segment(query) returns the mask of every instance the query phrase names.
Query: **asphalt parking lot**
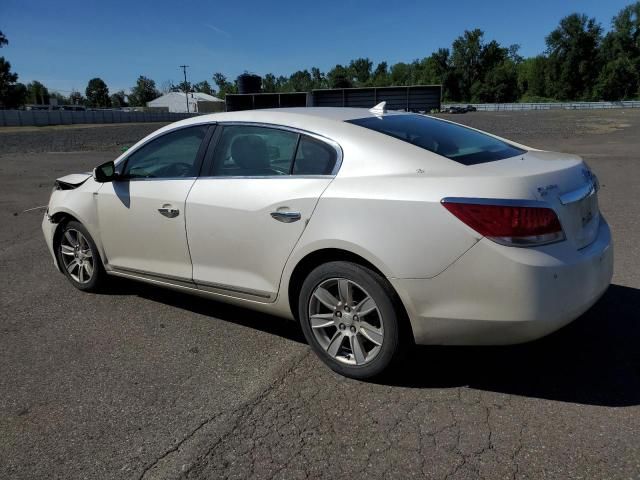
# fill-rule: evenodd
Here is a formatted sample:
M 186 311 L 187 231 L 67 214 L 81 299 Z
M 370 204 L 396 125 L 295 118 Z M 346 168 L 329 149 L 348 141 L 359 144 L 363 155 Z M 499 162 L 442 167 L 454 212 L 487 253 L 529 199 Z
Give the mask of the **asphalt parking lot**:
M 476 113 L 446 117 L 540 148 L 578 153 L 586 159 L 601 181 L 600 207 L 613 229 L 616 257 L 613 284 L 596 306 L 568 327 L 540 341 L 520 346 L 472 348 L 419 347 L 407 365 L 384 383 L 357 382 L 334 375 L 309 351 L 296 324 L 233 307 L 121 280 L 103 294 L 85 294 L 74 289 L 53 267 L 40 230 L 42 210 L 24 211 L 47 203 L 53 180 L 63 174 L 84 171 L 116 156 L 120 149 L 161 125 L 126 125 L 80 128 L 0 129 L 0 445 L 0 479 L 343 478 L 515 478 L 577 478 L 640 479 L 640 158 L 640 110 Z

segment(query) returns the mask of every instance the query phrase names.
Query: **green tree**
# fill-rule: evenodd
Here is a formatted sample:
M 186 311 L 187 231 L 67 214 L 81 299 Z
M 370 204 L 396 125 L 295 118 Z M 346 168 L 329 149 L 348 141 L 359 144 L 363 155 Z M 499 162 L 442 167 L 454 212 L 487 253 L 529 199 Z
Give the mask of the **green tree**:
M 327 73 L 327 78 L 328 84 L 330 88 L 348 88 L 353 87 L 350 77 L 348 69 L 343 66 L 339 64 L 332 69 Z
M 188 93 L 192 91 L 193 91 L 192 84 L 189 82 L 182 81 L 176 85 L 172 85 L 171 91 L 176 92 Z
M 348 70 L 350 74 L 350 78 L 352 82 L 355 86 L 367 86 L 369 83 L 371 78 L 373 63 L 369 58 L 358 58 L 351 61 L 349 65 Z
M 200 82 L 193 85 L 193 91 L 210 95 L 214 94 L 213 88 L 211 86 L 208 81 L 205 80 Z
M 128 105 L 125 92 L 123 90 L 119 90 L 111 95 L 110 98 L 111 105 L 115 108 L 118 108 L 127 107 Z
M 0 103 L 5 104 L 6 101 L 10 92 L 11 86 L 16 82 L 18 78 L 17 74 L 11 71 L 11 66 L 10 62 L 6 61 L 4 57 L 0 57 Z
M 54 91 L 55 92 L 50 92 L 50 102 L 53 103 L 53 101 L 57 102 L 57 105 L 66 105 L 70 103 L 69 98 L 62 94 Z
M 612 20 L 612 27 L 603 40 L 600 50 L 600 61 L 603 66 L 599 74 L 595 90 L 596 99 L 615 100 L 636 97 L 640 92 L 640 1 L 623 8 Z
M 130 106 L 146 106 L 146 104 L 159 96 L 159 92 L 157 91 L 155 82 L 152 80 L 144 76 L 139 76 L 135 85 L 128 96 Z
M 505 48 L 501 47 L 497 41 L 493 40 L 488 43 L 483 45 L 480 52 L 479 63 L 479 77 L 481 78 L 508 60 L 509 51 Z
M 639 76 L 637 66 L 632 62 L 628 56 L 623 55 L 616 59 L 606 63 L 599 75 L 597 83 L 595 87 L 595 99 L 612 101 L 628 99 L 636 97 L 638 93 Z
M 27 101 L 27 89 L 25 85 L 21 83 L 15 83 L 8 86 L 4 98 L 0 100 L 0 101 L 6 108 L 11 109 L 16 109 L 21 107 L 25 105 Z
M 506 102 L 514 101 L 519 97 L 518 74 L 517 65 L 522 61 L 522 57 L 518 54 L 519 46 L 514 44 L 506 48 L 502 46 L 494 40 L 484 43 L 484 32 L 478 28 L 470 31 L 466 30 L 463 35 L 454 40 L 448 70 L 440 70 L 446 72 L 441 78 L 441 82 L 445 88 L 445 97 L 455 101 Z
M 514 63 L 510 61 L 504 61 L 486 72 L 481 82 L 476 82 L 472 87 L 472 101 L 486 103 L 494 103 L 513 102 L 517 100 L 519 95 L 517 71 Z
M 19 94 L 23 91 L 19 87 L 16 89 L 15 84 L 18 79 L 18 75 L 11 71 L 11 64 L 4 57 L 0 57 L 0 106 L 4 106 L 8 108 L 17 108 L 13 106 L 20 98 Z M 8 40 L 1 30 L 0 33 L 0 48 L 8 44 Z M 24 104 L 24 100 L 22 103 L 17 103 L 20 105 Z
M 97 77 L 90 80 L 85 90 L 85 93 L 89 106 L 97 108 L 106 108 L 111 106 L 111 103 L 109 95 L 109 90 L 105 82 L 100 78 Z
M 615 60 L 621 56 L 627 56 L 631 61 L 640 57 L 640 2 L 637 2 L 624 8 L 612 20 L 612 30 L 608 32 L 603 41 L 600 52 L 601 58 L 604 62 Z
M 514 60 L 521 61 L 517 52 L 519 47 L 514 45 L 508 48 L 502 47 L 494 40 L 486 44 L 482 45 L 479 62 L 479 79 L 471 86 L 471 99 L 475 102 L 513 102 L 519 97 L 517 66 Z
M 287 91 L 289 78 L 283 75 L 281 75 L 277 77 L 276 82 L 276 87 L 278 92 L 282 92 Z
M 564 100 L 586 100 L 591 99 L 600 66 L 598 58 L 598 50 L 600 45 L 602 29 L 595 19 L 579 14 L 571 14 L 561 20 L 559 26 L 546 37 L 548 57 L 548 90 L 552 97 Z
M 263 77 L 262 82 L 262 91 L 266 93 L 277 93 L 277 80 L 274 74 L 268 73 Z
M 33 81 L 27 85 L 27 91 L 28 95 L 27 99 L 28 103 L 33 104 L 44 105 L 48 105 L 50 100 L 50 95 L 48 89 L 41 82 L 37 81 Z
M 454 100 L 467 100 L 471 98 L 471 88 L 481 77 L 481 57 L 483 49 L 483 40 L 484 32 L 479 29 L 470 30 L 465 30 L 464 34 L 453 41 L 452 48 L 451 61 L 457 80 L 459 92 Z
M 443 91 L 443 97 L 447 99 L 459 97 L 458 88 L 459 88 L 458 81 L 451 63 L 450 50 L 445 48 L 441 48 L 417 63 L 416 82 L 425 85 L 442 85 Z
M 378 64 L 373 72 L 372 77 L 372 85 L 377 87 L 390 86 L 390 77 L 388 69 L 388 64 L 384 61 Z
M 311 71 L 312 83 L 312 89 L 322 89 L 327 88 L 327 80 L 324 74 L 320 69 L 316 67 L 312 67 Z
M 288 83 L 288 90 L 295 92 L 306 92 L 311 90 L 313 82 L 311 74 L 306 70 L 294 72 L 289 78 Z
M 237 93 L 237 86 L 227 80 L 226 76 L 219 72 L 213 74 L 213 82 L 217 85 L 218 89 L 217 96 L 223 100 L 227 94 L 232 94 Z
M 525 99 L 532 99 L 532 100 L 549 97 L 547 89 L 547 69 L 548 59 L 542 55 L 525 59 L 517 65 L 518 85 L 519 89 Z
M 444 83 L 444 80 L 451 69 L 449 62 L 449 50 L 442 48 L 423 59 L 419 63 L 419 69 L 418 82 L 421 84 L 439 84 Z
M 390 75 L 391 85 L 398 86 L 410 85 L 414 83 L 413 80 L 413 75 L 415 68 L 413 65 L 401 62 L 394 64 L 391 68 Z
M 73 90 L 70 95 L 69 98 L 71 104 L 74 105 L 85 105 L 86 103 L 86 99 L 82 96 L 80 92 Z

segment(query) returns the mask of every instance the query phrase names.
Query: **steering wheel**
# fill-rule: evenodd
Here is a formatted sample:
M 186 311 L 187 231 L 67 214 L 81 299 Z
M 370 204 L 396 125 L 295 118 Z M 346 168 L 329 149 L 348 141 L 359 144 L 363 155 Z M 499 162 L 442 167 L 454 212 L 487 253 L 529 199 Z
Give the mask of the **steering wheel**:
M 192 172 L 193 166 L 187 163 L 181 162 L 177 163 L 174 163 L 167 167 L 166 174 L 170 176 L 183 177 L 191 176 Z
M 279 168 L 275 167 L 272 166 L 270 169 L 275 175 L 288 175 L 289 172 L 288 171 L 280 170 Z

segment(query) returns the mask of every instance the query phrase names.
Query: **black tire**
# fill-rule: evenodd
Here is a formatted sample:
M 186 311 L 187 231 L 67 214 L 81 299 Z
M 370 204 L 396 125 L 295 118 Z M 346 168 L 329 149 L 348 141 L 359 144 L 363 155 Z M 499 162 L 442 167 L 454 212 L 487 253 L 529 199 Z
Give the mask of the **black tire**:
M 56 237 L 55 248 L 57 260 L 61 270 L 73 286 L 82 291 L 93 292 L 97 291 L 102 287 L 106 280 L 106 274 L 103 267 L 99 252 L 93 239 L 85 227 L 80 222 L 74 221 L 69 221 L 59 227 L 60 231 Z M 63 257 L 63 244 L 68 245 L 68 241 L 65 236 L 68 232 L 71 238 L 76 238 L 74 232 L 80 232 L 86 241 L 86 245 L 91 252 L 92 266 L 92 271 L 88 281 L 86 280 L 87 270 L 83 269 L 83 281 L 79 281 L 79 274 L 74 272 L 80 272 L 78 267 L 70 272 L 66 266 L 68 262 Z M 86 247 L 83 251 L 87 251 Z M 70 256 L 66 255 L 67 259 Z
M 303 332 L 308 343 L 324 363 L 336 372 L 347 377 L 358 379 L 369 379 L 381 376 L 400 360 L 410 346 L 409 337 L 402 307 L 396 293 L 386 279 L 374 271 L 359 264 L 343 261 L 337 261 L 320 265 L 311 272 L 304 281 L 299 295 L 298 312 Z M 382 325 L 383 341 L 374 357 L 362 365 L 345 363 L 329 354 L 326 347 L 322 346 L 311 326 L 310 313 L 313 292 L 320 286 L 337 279 L 345 279 L 364 289 L 377 305 L 376 322 Z M 326 327 L 337 331 L 339 327 Z M 356 311 L 352 308 L 351 316 Z M 342 346 L 341 351 L 347 347 Z

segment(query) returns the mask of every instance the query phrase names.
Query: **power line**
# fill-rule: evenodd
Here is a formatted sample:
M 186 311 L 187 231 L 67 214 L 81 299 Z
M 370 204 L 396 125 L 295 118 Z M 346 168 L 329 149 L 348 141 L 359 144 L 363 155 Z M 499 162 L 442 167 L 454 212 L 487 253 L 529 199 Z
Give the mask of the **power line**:
M 189 105 L 188 94 L 186 69 L 190 66 L 187 65 L 182 65 L 179 67 L 183 69 L 184 77 L 184 85 L 185 95 L 186 101 L 187 113 L 189 113 Z

